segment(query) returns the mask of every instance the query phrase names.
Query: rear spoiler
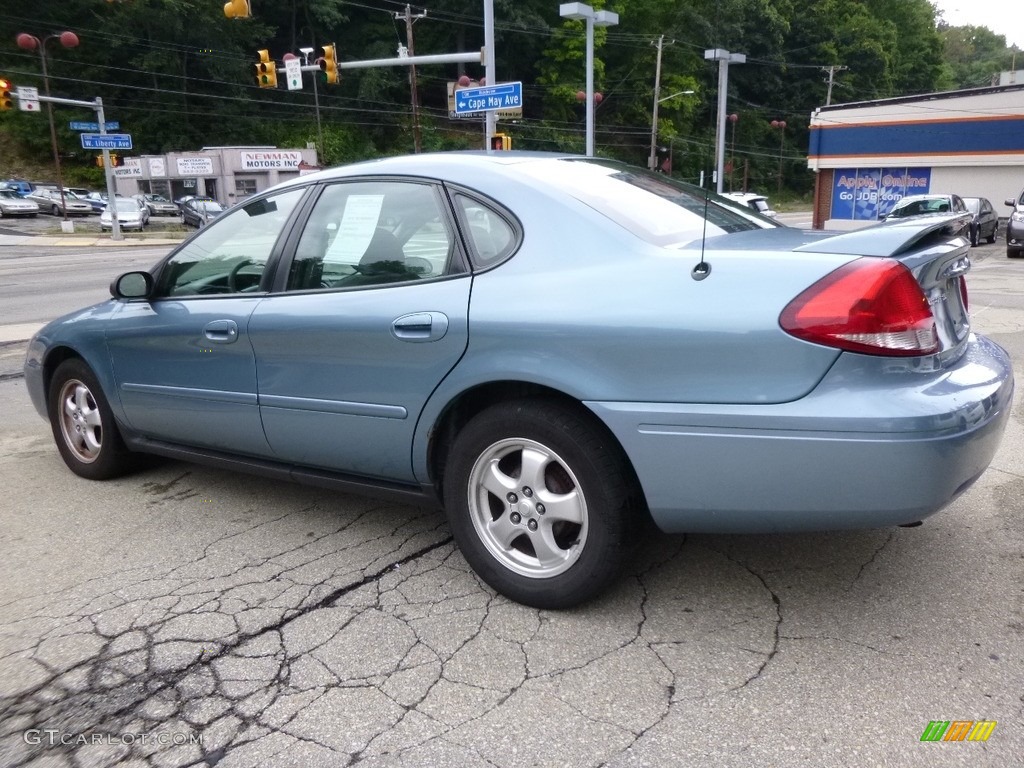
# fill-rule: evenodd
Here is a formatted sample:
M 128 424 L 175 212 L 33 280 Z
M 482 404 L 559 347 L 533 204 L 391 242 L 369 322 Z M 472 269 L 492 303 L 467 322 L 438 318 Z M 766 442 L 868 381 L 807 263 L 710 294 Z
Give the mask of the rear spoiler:
M 958 213 L 954 214 L 938 214 L 884 222 L 861 229 L 831 235 L 794 248 L 798 252 L 812 252 L 859 256 L 893 257 L 931 245 L 947 242 L 952 238 L 963 237 L 971 218 L 970 214 Z

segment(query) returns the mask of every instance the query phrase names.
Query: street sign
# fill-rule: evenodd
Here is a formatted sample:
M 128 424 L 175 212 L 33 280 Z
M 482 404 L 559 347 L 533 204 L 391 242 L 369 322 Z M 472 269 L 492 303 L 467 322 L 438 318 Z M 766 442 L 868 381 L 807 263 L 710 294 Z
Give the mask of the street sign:
M 301 61 L 297 58 L 292 59 L 286 59 L 284 62 L 288 90 L 297 90 L 302 89 Z
M 132 149 L 132 138 L 130 134 L 109 134 L 83 133 L 81 136 L 81 144 L 83 149 L 111 149 L 115 150 Z
M 455 114 L 462 114 L 471 112 L 492 111 L 522 107 L 522 82 L 513 82 L 481 87 L 460 89 L 455 91 Z
M 69 121 L 69 128 L 72 130 L 97 132 L 101 130 L 98 122 L 77 121 Z M 105 128 L 108 131 L 115 131 L 120 129 L 120 123 L 117 121 L 106 121 Z
M 22 111 L 35 112 L 40 112 L 40 105 L 38 93 L 38 89 L 34 87 L 22 87 L 20 86 L 16 88 L 16 95 L 19 101 L 19 108 Z

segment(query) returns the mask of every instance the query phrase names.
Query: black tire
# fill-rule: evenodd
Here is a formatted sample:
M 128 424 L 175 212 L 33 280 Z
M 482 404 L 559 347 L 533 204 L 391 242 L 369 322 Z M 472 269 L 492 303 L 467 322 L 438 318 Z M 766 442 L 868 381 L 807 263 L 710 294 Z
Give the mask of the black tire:
M 51 213 L 53 216 L 57 216 L 61 215 L 61 213 L 59 207 L 55 204 L 54 204 L 51 209 Z
M 457 434 L 445 468 L 443 486 L 446 511 L 456 541 L 473 570 L 496 591 L 522 604 L 543 609 L 569 608 L 597 596 L 615 579 L 628 552 L 628 526 L 643 524 L 638 515 L 630 514 L 632 484 L 619 445 L 585 415 L 553 401 L 528 399 L 497 404 L 479 413 Z
M 996 242 L 997 236 L 997 229 L 994 227 L 991 234 L 986 238 L 987 243 L 992 244 Z
M 1017 258 L 1021 256 L 1021 250 L 1017 249 L 1013 249 L 1007 248 L 1007 258 Z
M 77 475 L 92 480 L 104 480 L 121 476 L 137 467 L 137 459 L 125 446 L 106 398 L 93 372 L 81 359 L 73 358 L 61 363 L 55 371 L 48 393 L 48 410 L 53 435 L 58 449 L 66 465 Z

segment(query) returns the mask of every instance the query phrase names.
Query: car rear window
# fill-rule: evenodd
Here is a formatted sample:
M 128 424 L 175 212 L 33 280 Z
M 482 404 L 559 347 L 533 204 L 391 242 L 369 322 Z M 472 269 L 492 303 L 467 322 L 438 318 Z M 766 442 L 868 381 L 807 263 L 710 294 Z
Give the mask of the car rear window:
M 612 161 L 597 159 L 563 159 L 546 162 L 524 163 L 517 168 L 547 185 L 557 188 L 593 208 L 647 242 L 661 246 L 670 246 L 690 242 L 703 236 L 712 237 L 723 234 L 774 227 L 778 225 L 717 204 L 713 199 L 708 199 L 703 189 L 657 174 Z

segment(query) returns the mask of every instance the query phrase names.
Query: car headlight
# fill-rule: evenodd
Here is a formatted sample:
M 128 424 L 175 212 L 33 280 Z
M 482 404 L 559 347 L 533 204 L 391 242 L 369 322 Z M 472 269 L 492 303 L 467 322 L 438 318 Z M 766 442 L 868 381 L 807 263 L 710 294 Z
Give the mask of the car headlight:
M 1024 222 L 1024 211 L 1016 211 L 1012 213 L 1010 219 L 1015 222 Z

